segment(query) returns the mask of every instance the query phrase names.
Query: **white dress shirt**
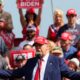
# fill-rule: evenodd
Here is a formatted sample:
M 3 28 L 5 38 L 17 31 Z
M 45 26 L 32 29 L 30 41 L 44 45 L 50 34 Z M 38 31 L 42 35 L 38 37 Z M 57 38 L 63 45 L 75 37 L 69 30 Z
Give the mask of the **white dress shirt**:
M 33 45 L 34 44 L 34 40 L 31 41 L 25 40 L 23 41 L 19 44 L 19 48 L 22 49 L 23 49 L 24 45 L 26 44 Z
M 45 69 L 46 67 L 47 62 L 49 55 L 49 53 L 47 53 L 47 55 L 42 58 L 42 63 L 40 73 L 40 80 L 44 80 Z M 35 66 L 33 71 L 32 80 L 34 80 L 35 75 L 38 65 L 38 63 L 36 63 L 36 66 Z

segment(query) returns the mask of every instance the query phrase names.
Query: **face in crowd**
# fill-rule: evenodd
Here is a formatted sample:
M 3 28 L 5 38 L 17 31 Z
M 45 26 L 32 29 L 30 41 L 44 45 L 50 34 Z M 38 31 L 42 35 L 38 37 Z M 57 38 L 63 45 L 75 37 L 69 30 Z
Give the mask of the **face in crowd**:
M 26 35 L 28 40 L 32 40 L 35 36 L 36 32 L 36 27 L 33 25 L 27 27 L 27 31 Z
M 62 48 L 66 48 L 66 47 L 71 45 L 72 41 L 72 35 L 70 33 L 66 32 L 65 32 L 61 34 L 61 46 Z
M 76 66 L 73 62 L 70 62 L 68 65 L 70 70 L 76 71 L 77 67 Z
M 8 26 L 8 22 L 5 20 L 0 20 L 0 29 L 3 29 L 7 31 L 8 32 L 12 32 L 13 28 L 12 26 Z M 3 9 L 4 5 L 4 1 L 2 0 L 0 0 L 0 16 L 1 16 Z
M 76 71 L 78 70 L 79 66 L 79 60 L 76 58 L 71 58 L 73 59 L 69 60 L 68 66 L 71 70 Z
M 74 9 L 70 9 L 68 10 L 66 15 L 68 20 L 68 24 L 73 25 L 76 23 L 76 19 L 77 15 L 76 11 Z
M 63 22 L 63 11 L 59 9 L 58 9 L 54 11 L 54 17 L 53 15 L 54 21 L 54 23 L 57 24 L 62 24 Z
M 45 56 L 48 52 L 49 54 L 49 44 L 47 39 L 41 36 L 40 36 L 36 38 L 35 43 L 35 47 L 37 52 L 39 52 L 41 57 Z
M 35 35 L 35 31 L 27 31 L 27 36 L 29 40 L 33 38 Z
M 27 23 L 29 23 L 29 21 L 33 21 L 34 22 L 36 20 L 37 16 L 35 13 L 34 8 L 31 8 L 27 10 L 25 16 L 25 20 L 26 18 Z
M 65 40 L 61 39 L 61 46 L 64 47 L 68 46 L 71 42 L 70 40 Z

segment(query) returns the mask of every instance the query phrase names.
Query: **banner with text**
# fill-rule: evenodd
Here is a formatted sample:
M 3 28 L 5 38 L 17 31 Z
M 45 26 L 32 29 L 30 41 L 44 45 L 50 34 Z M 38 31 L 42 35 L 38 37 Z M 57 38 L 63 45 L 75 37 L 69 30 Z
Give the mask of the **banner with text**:
M 23 56 L 25 60 L 27 60 L 31 58 L 35 57 L 35 50 L 33 49 L 29 50 L 28 51 L 26 50 L 14 50 L 10 51 L 10 63 L 12 67 L 18 67 L 19 63 L 15 60 L 19 57 L 17 56 Z
M 36 8 L 40 8 L 41 4 L 40 6 L 40 0 L 18 0 L 17 6 L 19 7 L 17 8 L 32 8 L 30 7 Z

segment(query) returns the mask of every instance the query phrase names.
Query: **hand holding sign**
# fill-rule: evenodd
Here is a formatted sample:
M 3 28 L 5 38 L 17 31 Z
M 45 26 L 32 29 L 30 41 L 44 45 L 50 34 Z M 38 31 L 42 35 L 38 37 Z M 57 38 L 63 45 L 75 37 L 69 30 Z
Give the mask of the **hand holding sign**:
M 35 50 L 33 49 L 29 50 L 12 50 L 10 53 L 10 61 L 11 67 L 18 67 L 20 61 L 27 60 L 31 58 L 35 57 Z

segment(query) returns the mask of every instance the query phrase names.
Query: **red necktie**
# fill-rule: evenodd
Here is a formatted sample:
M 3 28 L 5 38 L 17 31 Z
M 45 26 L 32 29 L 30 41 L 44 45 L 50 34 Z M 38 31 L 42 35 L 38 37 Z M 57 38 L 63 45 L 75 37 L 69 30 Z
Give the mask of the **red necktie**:
M 35 75 L 34 80 L 40 80 L 40 73 L 42 62 L 42 60 L 39 60 L 38 63 L 38 67 L 37 67 Z

